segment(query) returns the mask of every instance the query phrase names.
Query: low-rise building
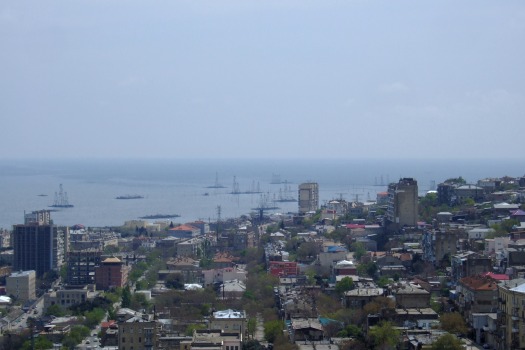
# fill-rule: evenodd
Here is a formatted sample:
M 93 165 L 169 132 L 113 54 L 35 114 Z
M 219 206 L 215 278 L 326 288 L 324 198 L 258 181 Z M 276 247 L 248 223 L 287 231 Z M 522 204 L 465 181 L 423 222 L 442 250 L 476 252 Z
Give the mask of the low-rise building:
M 344 297 L 344 303 L 347 308 L 361 309 L 368 303 L 379 297 L 385 296 L 385 289 L 373 286 L 368 287 L 361 287 L 345 292 Z
M 222 330 L 226 332 L 237 332 L 241 334 L 245 334 L 247 330 L 247 319 L 246 312 L 242 310 L 238 310 L 227 309 L 227 310 L 215 311 L 210 319 L 209 329 L 214 330 Z
M 159 335 L 159 330 L 160 326 L 152 314 L 141 313 L 127 308 L 123 308 L 117 311 L 118 337 L 118 350 L 152 350 L 157 348 L 157 342 Z
M 393 291 L 393 295 L 395 296 L 396 306 L 400 308 L 426 308 L 430 307 L 430 293 L 424 289 L 408 284 L 406 284 L 398 288 Z
M 52 305 L 58 305 L 65 309 L 70 307 L 76 305 L 93 300 L 97 294 L 96 292 L 90 291 L 86 288 L 82 289 L 68 289 L 49 292 L 44 295 L 44 311 Z

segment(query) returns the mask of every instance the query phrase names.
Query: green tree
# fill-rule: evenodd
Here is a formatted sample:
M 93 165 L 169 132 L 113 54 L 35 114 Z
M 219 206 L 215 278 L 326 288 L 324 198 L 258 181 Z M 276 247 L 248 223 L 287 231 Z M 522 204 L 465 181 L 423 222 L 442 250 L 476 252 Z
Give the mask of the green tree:
M 383 321 L 376 326 L 372 327 L 369 332 L 369 337 L 371 342 L 375 349 L 393 349 L 399 344 L 401 335 L 400 331 L 395 328 L 391 322 Z
M 122 294 L 121 307 L 125 308 L 129 308 L 131 305 L 131 301 L 132 297 L 131 296 L 131 292 L 129 286 L 127 286 L 122 290 Z
M 247 331 L 249 336 L 253 339 L 255 335 L 257 324 L 257 320 L 254 318 L 249 318 L 247 324 Z
M 362 276 L 367 275 L 371 277 L 375 277 L 375 275 L 378 269 L 377 265 L 373 262 L 367 262 L 369 263 L 359 264 L 357 267 L 357 271 L 360 276 Z
M 192 336 L 195 330 L 201 330 L 206 328 L 207 327 L 203 324 L 191 324 L 187 326 L 185 333 L 188 336 Z
M 464 349 L 463 347 L 463 343 L 456 337 L 449 333 L 447 333 L 438 338 L 432 345 L 431 349 L 434 350 L 460 350 Z
M 450 333 L 457 334 L 463 334 L 467 333 L 468 329 L 467 325 L 461 314 L 457 312 L 446 313 L 442 314 L 440 318 L 441 326 L 444 330 Z
M 62 341 L 62 345 L 67 349 L 73 349 L 81 342 L 83 338 L 87 337 L 90 333 L 90 329 L 87 327 L 82 325 L 78 325 L 73 327 L 68 335 L 64 337 Z
M 271 343 L 274 343 L 276 339 L 282 332 L 284 328 L 284 324 L 282 321 L 278 320 L 273 320 L 264 323 L 264 334 L 265 340 Z
M 54 316 L 58 317 L 65 316 L 65 310 L 60 306 L 61 305 L 55 304 L 48 307 L 45 313 L 45 315 L 50 316 Z
M 184 278 L 182 274 L 180 273 L 172 273 L 174 274 L 169 274 L 166 278 L 165 283 L 166 287 L 170 288 L 179 289 L 183 289 L 184 285 Z
M 337 282 L 335 288 L 336 292 L 340 295 L 344 294 L 344 292 L 348 291 L 354 288 L 354 283 L 351 277 L 345 277 L 340 280 L 342 281 Z
M 367 252 L 365 246 L 362 242 L 354 242 L 356 243 L 352 244 L 353 256 L 356 261 L 360 261 L 361 259 L 366 253 Z
M 260 343 L 258 340 L 252 339 L 248 341 L 243 343 L 243 345 L 242 349 L 245 350 L 261 350 L 265 349 Z
M 52 349 L 53 347 L 53 343 L 45 337 L 43 336 L 38 336 L 34 341 L 34 349 L 37 350 L 41 350 Z M 28 341 L 25 341 L 21 349 L 24 350 L 29 350 L 33 349 L 31 344 L 31 340 L 26 340 Z
M 98 308 L 96 308 L 91 311 L 89 311 L 84 314 L 85 318 L 85 325 L 89 327 L 89 328 L 93 328 L 97 325 L 103 320 L 106 313 L 104 309 Z

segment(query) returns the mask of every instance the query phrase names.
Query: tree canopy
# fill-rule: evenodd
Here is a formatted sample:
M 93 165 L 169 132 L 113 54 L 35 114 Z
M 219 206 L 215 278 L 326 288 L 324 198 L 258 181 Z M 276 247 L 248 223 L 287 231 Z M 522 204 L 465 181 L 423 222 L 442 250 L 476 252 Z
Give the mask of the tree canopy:
M 463 347 L 463 343 L 457 338 L 451 334 L 447 333 L 438 338 L 432 345 L 432 350 L 460 350 L 464 349 Z

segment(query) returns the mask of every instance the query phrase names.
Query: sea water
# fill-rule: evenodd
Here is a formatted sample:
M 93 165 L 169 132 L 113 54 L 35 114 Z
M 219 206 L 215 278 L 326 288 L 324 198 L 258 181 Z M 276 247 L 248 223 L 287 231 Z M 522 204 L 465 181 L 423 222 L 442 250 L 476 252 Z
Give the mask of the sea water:
M 142 216 L 160 214 L 176 214 L 181 216 L 170 220 L 177 224 L 195 220 L 216 221 L 220 213 L 221 219 L 233 218 L 252 213 L 254 208 L 268 205 L 280 208 L 269 212 L 297 212 L 297 202 L 272 202 L 283 194 L 297 198 L 297 186 L 303 182 L 317 182 L 319 186 L 320 205 L 332 199 L 359 200 L 375 200 L 377 192 L 386 191 L 388 182 L 394 182 L 403 177 L 411 177 L 417 180 L 420 196 L 448 178 L 461 176 L 473 185 L 481 178 L 503 176 L 520 177 L 524 175 L 525 162 L 518 160 L 450 160 L 334 159 L 278 159 L 166 159 L 44 160 L 0 160 L 0 228 L 10 229 L 15 224 L 23 223 L 24 212 L 50 208 L 61 183 L 72 208 L 60 208 L 51 215 L 57 225 L 81 224 L 92 227 L 117 226 Z M 126 194 L 133 195 L 138 194 L 145 198 L 121 200 L 114 198 Z M 234 177 L 240 192 L 260 191 L 253 194 L 231 194 L 234 187 Z M 216 180 L 226 188 L 208 188 L 215 184 Z M 280 180 L 280 184 L 271 183 Z

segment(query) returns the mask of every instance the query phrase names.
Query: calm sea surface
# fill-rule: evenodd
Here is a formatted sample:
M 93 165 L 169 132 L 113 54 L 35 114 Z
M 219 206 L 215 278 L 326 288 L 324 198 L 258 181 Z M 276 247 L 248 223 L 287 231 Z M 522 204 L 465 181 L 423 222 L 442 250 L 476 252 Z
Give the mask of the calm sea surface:
M 181 223 L 198 219 L 215 221 L 217 217 L 217 207 L 221 206 L 221 218 L 231 218 L 250 213 L 262 203 L 280 207 L 275 212 L 293 212 L 297 210 L 297 202 L 275 203 L 271 202 L 290 189 L 288 194 L 297 199 L 297 187 L 300 182 L 313 181 L 319 183 L 321 204 L 330 199 L 342 197 L 347 200 L 360 200 L 375 199 L 376 193 L 386 190 L 386 184 L 397 180 L 401 177 L 412 177 L 418 180 L 420 195 L 447 178 L 461 176 L 471 183 L 485 177 L 520 176 L 525 175 L 525 161 L 506 160 L 285 160 L 172 160 L 0 160 L 0 228 L 12 228 L 13 224 L 23 223 L 24 212 L 50 208 L 61 183 L 73 208 L 65 208 L 53 213 L 52 217 L 57 225 L 115 226 L 142 216 L 156 214 L 177 214 L 182 216 L 172 220 Z M 259 190 L 263 194 L 230 194 L 233 190 L 234 176 L 241 192 Z M 114 197 L 128 194 L 144 195 L 143 199 L 118 200 Z M 206 188 L 215 184 L 217 175 L 220 184 L 227 188 Z M 282 184 L 273 184 L 279 178 Z

